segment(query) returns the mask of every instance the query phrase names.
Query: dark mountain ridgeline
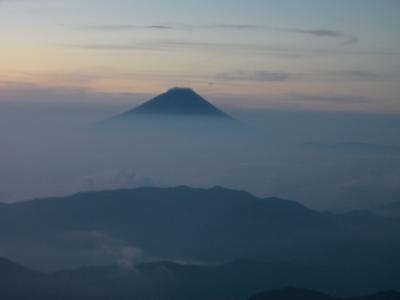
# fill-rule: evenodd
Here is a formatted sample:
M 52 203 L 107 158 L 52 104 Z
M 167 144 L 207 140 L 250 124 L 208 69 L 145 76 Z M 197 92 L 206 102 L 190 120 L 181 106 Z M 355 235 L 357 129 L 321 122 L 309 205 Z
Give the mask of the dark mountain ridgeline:
M 400 217 L 400 201 L 396 201 L 389 204 L 381 206 L 377 208 L 372 209 L 373 212 L 379 215 L 385 216 L 388 217 Z
M 348 142 L 344 143 L 331 144 L 317 143 L 306 143 L 305 145 L 312 148 L 319 150 L 336 152 L 343 153 L 348 153 L 353 155 L 356 154 L 366 154 L 389 155 L 393 155 L 395 156 L 400 155 L 400 147 L 390 145 L 378 144 L 367 143 L 357 142 Z
M 349 283 L 341 279 L 342 272 L 328 273 L 323 269 L 310 268 L 281 263 L 270 263 L 258 261 L 238 260 L 227 264 L 217 265 L 184 265 L 166 261 L 142 264 L 127 268 L 111 266 L 83 267 L 76 269 L 43 274 L 35 277 L 14 277 L 7 281 L 0 281 L 0 297 L 5 300 L 34 299 L 46 300 L 51 299 L 108 299 L 112 298 L 125 299 L 179 299 L 235 300 L 247 299 L 252 295 L 262 290 L 278 289 L 289 284 L 314 288 L 324 286 L 324 290 L 333 291 L 339 286 L 345 286 Z M 330 300 L 337 299 L 309 290 L 289 288 L 260 294 L 251 299 L 270 300 L 284 300 L 288 299 L 307 300 Z M 357 300 L 398 300 L 398 293 L 392 292 L 385 292 Z M 0 264 L 0 272 L 4 271 Z
M 313 253 L 318 258 L 317 245 L 327 248 L 334 245 L 340 237 L 345 239 L 347 234 L 335 225 L 329 217 L 306 208 L 294 202 L 276 199 L 259 199 L 247 193 L 218 188 L 207 190 L 179 187 L 169 189 L 147 188 L 89 193 L 81 193 L 70 197 L 55 199 L 42 199 L 9 205 L 0 211 L 0 228 L 3 238 L 9 236 L 22 242 L 29 236 L 45 241 L 50 235 L 58 239 L 62 235 L 70 237 L 77 232 L 100 232 L 139 248 L 150 256 L 157 257 L 206 261 L 226 261 L 242 257 L 292 259 Z M 296 252 L 290 245 L 297 245 Z
M 337 298 L 329 296 L 328 295 L 311 290 L 305 289 L 295 288 L 289 287 L 291 288 L 285 288 L 283 289 L 270 291 L 261 293 L 249 299 L 250 300 L 400 300 L 400 292 L 391 291 L 383 292 L 378 293 L 363 297 L 349 298 Z
M 0 209 L 0 251 L 8 257 L 39 269 L 49 269 L 72 268 L 83 265 L 125 264 L 134 261 L 158 260 L 197 261 L 206 264 L 237 260 L 234 264 L 224 265 L 219 278 L 237 277 L 235 282 L 249 278 L 249 285 L 258 281 L 251 276 L 260 272 L 259 278 L 271 286 L 260 286 L 260 290 L 285 286 L 290 284 L 335 292 L 366 292 L 400 288 L 400 282 L 397 275 L 400 269 L 398 257 L 400 243 L 398 235 L 400 224 L 397 219 L 388 219 L 366 212 L 337 215 L 314 211 L 295 202 L 273 198 L 261 199 L 244 192 L 217 187 L 210 189 L 196 189 L 185 187 L 171 188 L 143 188 L 127 190 L 81 193 L 69 197 L 40 199 L 19 203 L 3 205 Z M 163 263 L 157 265 L 137 266 L 148 271 L 165 269 L 186 279 L 200 270 L 211 270 L 194 267 Z M 257 261 L 275 262 L 265 267 L 261 264 L 236 258 L 251 258 Z M 207 279 L 208 275 L 193 281 L 198 283 Z M 128 250 L 128 261 L 123 257 Z M 93 273 L 109 272 L 102 269 Z M 85 269 L 86 275 L 91 269 Z
M 290 287 L 278 290 L 274 290 L 261 293 L 249 299 L 250 300 L 335 300 L 335 298 L 329 296 L 312 290 L 295 288 Z
M 41 275 L 40 274 L 13 262 L 4 258 L 0 258 L 0 282 L 21 281 L 23 281 L 32 279 L 36 278 Z

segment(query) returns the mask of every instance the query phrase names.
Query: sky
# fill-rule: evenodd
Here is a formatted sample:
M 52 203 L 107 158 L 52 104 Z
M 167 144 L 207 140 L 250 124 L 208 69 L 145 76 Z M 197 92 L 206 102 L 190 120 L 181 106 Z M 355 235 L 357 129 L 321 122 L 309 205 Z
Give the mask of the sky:
M 88 94 L 105 93 L 112 95 L 155 95 L 173 86 L 191 86 L 206 96 L 227 105 L 256 108 L 279 108 L 387 113 L 400 113 L 400 0 L 237 0 L 203 1 L 186 0 L 154 1 L 134 0 L 0 0 L 0 25 L 1 45 L 0 68 L 0 102 L 28 102 L 27 95 L 35 93 L 48 101 L 57 101 L 54 91 L 83 91 Z M 45 95 L 50 90 L 53 98 Z

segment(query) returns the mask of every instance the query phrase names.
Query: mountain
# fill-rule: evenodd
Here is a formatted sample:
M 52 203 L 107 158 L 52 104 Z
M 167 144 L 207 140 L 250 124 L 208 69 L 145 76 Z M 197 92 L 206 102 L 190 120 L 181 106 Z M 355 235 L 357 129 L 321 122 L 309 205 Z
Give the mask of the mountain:
M 354 154 L 365 154 L 388 155 L 393 155 L 395 156 L 400 154 L 400 147 L 395 146 L 391 145 L 379 144 L 368 143 L 356 142 L 351 142 L 331 144 L 317 143 L 314 142 L 310 143 L 305 143 L 306 146 L 317 150 L 326 151 Z
M 176 87 L 171 89 L 164 93 L 129 111 L 121 115 L 122 118 L 129 118 L 135 116 L 164 116 L 162 117 L 171 116 L 205 117 L 228 118 L 232 118 L 214 106 L 190 88 L 180 88 Z
M 317 292 L 312 290 L 296 288 L 291 287 L 278 290 L 270 291 L 261 293 L 249 299 L 250 300 L 400 300 L 400 292 L 389 291 L 387 292 L 382 292 L 375 294 L 363 297 L 351 298 L 335 298 L 322 293 Z
M 343 291 L 343 287 L 349 287 L 349 283 L 356 283 L 356 277 L 349 281 L 340 271 L 332 275 L 332 269 L 329 273 L 323 268 L 318 269 L 282 263 L 275 263 L 247 260 L 239 260 L 228 263 L 216 265 L 198 265 L 182 264 L 166 261 L 154 262 L 127 267 L 115 266 L 101 266 L 83 267 L 44 274 L 37 278 L 16 277 L 7 281 L 0 281 L 0 296 L 1 300 L 38 299 L 44 300 L 51 299 L 69 299 L 82 300 L 94 299 L 98 300 L 113 299 L 141 299 L 210 300 L 239 300 L 246 299 L 262 290 L 270 290 L 293 284 L 317 289 L 324 285 L 323 290 L 338 292 L 342 286 L 341 295 L 348 295 L 354 291 Z M 258 300 L 332 300 L 337 299 L 306 289 L 287 288 L 259 294 L 251 299 Z M 352 300 L 397 300 L 399 294 L 395 292 L 383 292 L 363 298 L 351 299 Z
M 400 201 L 396 201 L 379 207 L 377 208 L 372 209 L 376 214 L 389 217 L 400 217 Z
M 249 299 L 250 300 L 334 300 L 335 298 L 329 296 L 312 290 L 295 288 L 290 287 L 282 289 L 270 291 L 261 293 Z
M 4 282 L 16 280 L 21 281 L 19 280 L 24 280 L 36 278 L 40 274 L 13 262 L 4 258 L 0 258 L 0 282 Z
M 0 253 L 6 253 L 10 259 L 26 262 L 37 269 L 51 270 L 77 267 L 83 265 L 106 265 L 111 264 L 130 265 L 134 262 L 157 260 L 196 262 L 207 265 L 229 261 L 236 261 L 234 269 L 241 268 L 241 274 L 254 274 L 257 266 L 237 258 L 250 258 L 256 261 L 268 261 L 280 265 L 277 267 L 267 266 L 274 271 L 271 276 L 263 275 L 270 282 L 279 277 L 284 285 L 299 283 L 294 280 L 309 280 L 298 286 L 319 288 L 334 284 L 341 286 L 338 290 L 362 292 L 366 291 L 393 289 L 400 287 L 400 280 L 397 275 L 400 270 L 400 261 L 398 255 L 400 222 L 396 219 L 389 219 L 364 213 L 338 215 L 312 210 L 295 202 L 276 198 L 258 198 L 246 192 L 217 187 L 209 189 L 198 189 L 186 187 L 170 188 L 150 188 L 82 193 L 67 197 L 41 199 L 0 206 Z M 285 271 L 283 264 L 308 267 L 312 270 L 295 272 L 291 269 Z M 311 276 L 315 269 L 324 268 L 323 276 Z M 297 274 L 293 281 L 283 280 L 286 274 Z M 172 265 L 165 266 L 168 270 L 173 269 L 175 273 L 183 268 Z M 223 274 L 236 274 L 225 270 Z M 351 281 L 353 285 L 340 284 Z M 228 264 L 224 269 L 231 270 Z
M 88 281 L 92 287 L 99 286 L 107 294 L 117 293 L 119 299 L 121 295 L 130 296 L 135 299 L 148 299 L 150 295 L 157 295 L 156 299 L 193 299 L 222 300 L 226 299 L 237 300 L 245 299 L 261 289 L 278 287 L 293 279 L 301 274 L 305 274 L 308 269 L 291 265 L 242 260 L 220 265 L 197 265 L 183 264 L 166 261 L 140 264 L 128 269 L 109 268 L 99 267 L 85 268 L 57 273 L 57 281 L 73 283 L 79 289 L 86 289 Z
M 10 204 L 0 211 L 0 244 L 8 246 L 26 244 L 25 247 L 43 247 L 52 254 L 43 255 L 42 260 L 50 263 L 54 255 L 54 261 L 61 262 L 61 255 L 66 249 L 63 244 L 77 243 L 82 249 L 75 248 L 70 251 L 94 251 L 91 247 L 101 247 L 102 243 L 120 244 L 138 248 L 148 256 L 166 259 L 184 259 L 198 261 L 223 261 L 232 260 L 242 257 L 251 257 L 255 259 L 276 258 L 283 260 L 297 259 L 313 253 L 316 259 L 325 257 L 320 248 L 327 248 L 336 243 L 338 238 L 346 235 L 330 218 L 321 213 L 309 209 L 295 202 L 274 198 L 262 199 L 245 192 L 237 191 L 216 187 L 208 190 L 185 187 L 175 188 L 143 188 L 127 190 L 81 193 L 69 197 L 41 199 L 20 203 Z M 25 253 L 14 246 L 9 252 L 20 253 L 24 255 L 23 259 L 15 258 L 26 261 L 28 255 L 33 257 L 33 251 Z M 37 250 L 38 257 L 43 253 Z M 65 253 L 67 258 L 71 253 Z M 292 248 L 293 243 L 297 248 Z
M 134 132 L 142 136 L 145 140 L 154 135 L 164 139 L 166 138 L 170 141 L 175 138 L 179 140 L 187 138 L 194 138 L 193 133 L 196 133 L 195 139 L 205 138 L 209 141 L 211 137 L 217 137 L 217 141 L 221 139 L 221 133 L 226 140 L 228 134 L 237 134 L 250 133 L 247 127 L 239 121 L 219 109 L 206 100 L 190 88 L 173 88 L 135 108 L 114 117 L 100 124 L 101 130 L 108 129 L 112 132 L 116 131 L 121 132 L 128 131 L 129 133 Z
M 256 134 L 256 130 L 234 118 L 213 105 L 190 88 L 172 88 L 166 92 L 130 110 L 98 124 L 93 128 L 102 134 L 105 132 L 116 134 L 125 133 L 133 134 L 130 139 L 134 138 L 138 139 L 138 143 L 151 140 L 161 140 L 168 144 L 180 144 L 183 140 L 183 145 L 192 144 L 202 140 L 206 143 L 212 143 L 212 145 L 218 145 L 227 140 L 236 140 L 239 136 L 242 138 L 250 138 L 252 134 Z

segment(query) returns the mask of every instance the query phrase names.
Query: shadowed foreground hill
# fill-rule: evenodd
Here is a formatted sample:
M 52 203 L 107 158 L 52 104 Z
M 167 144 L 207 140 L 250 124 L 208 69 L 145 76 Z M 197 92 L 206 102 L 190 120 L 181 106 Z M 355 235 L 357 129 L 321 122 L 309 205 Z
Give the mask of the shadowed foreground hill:
M 295 284 L 301 286 L 316 286 L 318 281 L 335 281 L 334 276 L 328 279 L 325 270 L 320 270 L 279 263 L 270 263 L 245 260 L 239 260 L 231 263 L 211 266 L 191 265 L 186 265 L 169 262 L 159 262 L 143 264 L 130 267 L 107 266 L 87 267 L 27 277 L 22 274 L 20 278 L 13 277 L 6 281 L 0 280 L 0 299 L 5 300 L 13 300 L 28 299 L 32 300 L 63 299 L 85 300 L 92 299 L 132 299 L 141 300 L 154 299 L 161 300 L 165 299 L 184 300 L 188 299 L 197 300 L 244 300 L 261 290 L 279 288 L 288 284 Z M 290 288 L 260 294 L 253 299 L 257 300 L 332 300 L 336 299 L 308 290 Z M 358 300 L 398 300 L 399 294 L 392 292 L 387 292 L 363 298 Z M 341 276 L 337 273 L 336 279 Z
M 286 289 L 277 290 L 261 293 L 249 299 L 250 300 L 400 300 L 400 293 L 392 291 L 379 293 L 363 297 L 351 298 L 336 298 L 314 291 L 305 289 L 293 288 L 284 288 Z
M 38 269 L 54 270 L 87 265 L 104 265 L 133 260 L 155 260 L 192 261 L 206 263 L 225 262 L 243 258 L 308 266 L 314 268 L 324 268 L 333 274 L 343 274 L 339 279 L 344 282 L 351 280 L 351 291 L 370 291 L 400 288 L 400 280 L 397 275 L 400 269 L 398 255 L 400 247 L 398 221 L 367 214 L 356 214 L 334 215 L 311 210 L 295 202 L 273 198 L 260 199 L 245 192 L 230 190 L 219 187 L 208 189 L 196 189 L 185 187 L 171 188 L 145 188 L 75 194 L 71 197 L 42 199 L 0 206 L 0 252 L 7 257 Z M 343 292 L 349 288 L 339 284 Z
M 203 261 L 227 261 L 242 257 L 251 257 L 256 259 L 275 258 L 286 261 L 313 255 L 317 258 L 326 257 L 319 249 L 327 250 L 342 239 L 351 240 L 352 236 L 336 224 L 330 216 L 306 208 L 294 202 L 274 198 L 264 199 L 257 198 L 245 192 L 234 191 L 218 187 L 208 190 L 180 187 L 167 189 L 153 188 L 145 188 L 77 194 L 71 197 L 42 199 L 7 205 L 0 212 L 0 238 L 8 237 L 19 243 L 35 244 L 32 240 L 43 242 L 49 251 L 56 251 L 55 245 L 60 247 L 59 251 L 63 251 L 63 246 L 57 244 L 66 240 L 95 237 L 104 237 L 105 242 L 110 239 L 122 241 L 130 246 L 139 248 L 148 256 L 169 259 Z M 2 245 L 11 245 L 11 241 Z M 46 260 L 51 259 L 46 254 Z
M 379 215 L 390 217 L 400 217 L 400 201 L 396 201 L 389 204 L 373 209 L 374 212 Z
M 40 276 L 40 274 L 33 271 L 4 258 L 0 258 L 0 282 L 21 281 L 31 280 Z

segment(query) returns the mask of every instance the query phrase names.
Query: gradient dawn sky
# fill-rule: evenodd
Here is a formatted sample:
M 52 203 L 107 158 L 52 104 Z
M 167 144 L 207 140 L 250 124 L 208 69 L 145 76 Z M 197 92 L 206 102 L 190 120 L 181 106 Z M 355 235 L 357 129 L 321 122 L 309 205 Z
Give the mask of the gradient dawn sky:
M 83 89 L 88 92 L 147 94 L 157 94 L 172 86 L 191 86 L 203 94 L 237 105 L 249 107 L 386 112 L 400 113 L 400 1 L 393 0 L 165 0 L 0 0 L 0 23 L 1 45 L 0 68 L 0 102 L 3 93 L 20 88 Z

